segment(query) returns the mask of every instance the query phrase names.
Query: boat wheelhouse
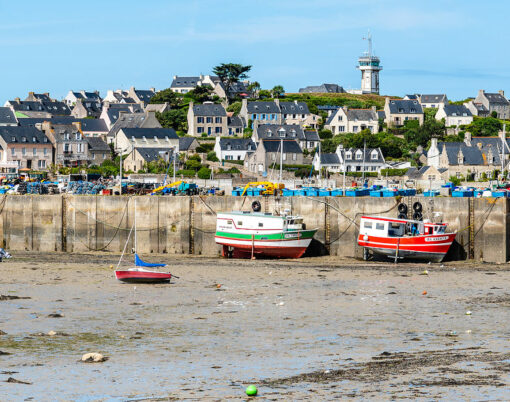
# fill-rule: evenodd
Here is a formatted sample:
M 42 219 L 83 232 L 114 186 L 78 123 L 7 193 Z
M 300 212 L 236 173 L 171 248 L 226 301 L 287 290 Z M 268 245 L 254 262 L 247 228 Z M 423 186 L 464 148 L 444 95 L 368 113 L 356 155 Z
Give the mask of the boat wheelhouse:
M 440 262 L 447 253 L 456 236 L 456 233 L 446 233 L 447 224 L 413 220 L 378 217 L 362 216 L 360 222 L 360 228 L 358 238 L 358 244 L 366 250 L 381 255 L 396 259 L 403 258 L 436 262 Z
M 215 239 L 216 243 L 222 245 L 222 255 L 226 257 L 242 258 L 257 257 L 298 258 L 303 255 L 310 243 L 317 229 L 306 229 L 302 217 L 258 212 L 233 212 L 229 213 L 218 213 L 217 218 L 216 232 Z

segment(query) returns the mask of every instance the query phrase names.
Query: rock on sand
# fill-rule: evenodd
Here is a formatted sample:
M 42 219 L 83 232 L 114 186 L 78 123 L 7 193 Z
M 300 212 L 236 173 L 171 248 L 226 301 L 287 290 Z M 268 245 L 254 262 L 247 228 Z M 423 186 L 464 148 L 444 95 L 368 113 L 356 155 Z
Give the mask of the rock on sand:
M 108 358 L 99 353 L 87 353 L 82 356 L 81 361 L 87 363 L 94 363 L 103 362 L 107 360 Z

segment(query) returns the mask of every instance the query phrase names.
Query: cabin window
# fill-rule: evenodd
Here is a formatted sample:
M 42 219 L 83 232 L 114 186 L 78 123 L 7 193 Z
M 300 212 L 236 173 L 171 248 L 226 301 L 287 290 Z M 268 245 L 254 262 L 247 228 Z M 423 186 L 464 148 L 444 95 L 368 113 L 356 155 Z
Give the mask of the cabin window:
M 376 228 L 374 229 L 379 230 L 384 230 L 384 224 L 382 223 L 376 223 Z
M 238 221 L 237 224 L 238 226 L 242 226 L 242 221 Z
M 261 222 L 259 222 L 258 225 L 258 227 L 263 227 L 263 223 Z
M 232 225 L 233 221 L 232 220 L 228 220 L 227 223 L 228 225 Z
M 372 229 L 372 223 L 370 222 L 364 222 L 364 228 L 367 229 Z

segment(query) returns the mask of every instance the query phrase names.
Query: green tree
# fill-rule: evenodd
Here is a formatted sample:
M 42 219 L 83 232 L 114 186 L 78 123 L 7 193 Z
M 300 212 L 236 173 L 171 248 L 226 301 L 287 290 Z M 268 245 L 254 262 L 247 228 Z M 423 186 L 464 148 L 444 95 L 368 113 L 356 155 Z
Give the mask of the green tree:
M 258 94 L 259 98 L 262 99 L 266 99 L 271 98 L 271 92 L 268 90 L 260 90 Z
M 493 117 L 487 117 L 485 118 L 475 118 L 471 124 L 466 127 L 467 131 L 470 131 L 473 136 L 496 136 L 502 127 L 501 121 Z
M 238 101 L 232 103 L 227 107 L 227 111 L 229 112 L 233 112 L 235 114 L 233 115 L 238 115 L 240 112 L 242 106 L 242 102 Z
M 284 87 L 280 85 L 275 85 L 271 91 L 272 96 L 275 98 L 279 98 L 283 96 L 285 92 Z
M 211 169 L 210 169 L 206 167 L 201 167 L 197 174 L 200 179 L 209 179 L 211 176 Z
M 215 152 L 213 151 L 212 151 L 207 154 L 207 159 L 208 161 L 217 162 L 219 161 L 217 157 Z
M 169 103 L 170 108 L 175 108 L 180 106 L 182 102 L 182 95 L 178 93 L 174 92 L 169 88 L 163 90 L 156 93 L 151 99 L 150 104 L 158 104 Z
M 319 134 L 320 139 L 322 139 L 333 138 L 333 134 L 332 134 L 331 130 L 325 129 L 321 129 L 323 130 L 320 130 L 318 134 Z
M 178 131 L 187 131 L 187 111 L 186 107 L 181 109 L 174 109 L 167 111 L 163 113 L 156 112 L 156 117 L 163 128 L 172 128 Z
M 258 96 L 258 92 L 259 92 L 261 88 L 260 84 L 256 81 L 255 81 L 251 83 L 250 83 L 247 88 L 253 95 L 256 98 Z
M 244 79 L 248 78 L 248 73 L 251 69 L 252 66 L 244 66 L 240 64 L 234 63 L 223 63 L 213 68 L 213 73 L 217 75 L 222 83 L 225 90 L 228 102 L 232 98 L 231 89 L 232 85 Z
M 189 99 L 195 103 L 202 103 L 204 102 L 213 100 L 213 96 L 212 94 L 213 88 L 209 85 L 197 85 L 194 89 L 185 94 L 185 97 Z
M 498 115 L 496 111 L 492 111 L 491 113 L 491 117 L 496 118 L 498 117 Z

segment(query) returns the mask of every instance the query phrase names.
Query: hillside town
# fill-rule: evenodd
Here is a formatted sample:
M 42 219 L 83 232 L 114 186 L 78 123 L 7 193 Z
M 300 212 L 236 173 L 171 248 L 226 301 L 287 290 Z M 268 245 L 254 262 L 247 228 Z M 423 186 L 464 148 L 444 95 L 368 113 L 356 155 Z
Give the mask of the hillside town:
M 272 175 L 281 165 L 284 178 L 336 178 L 349 176 L 349 181 L 390 178 L 417 188 L 453 182 L 481 182 L 496 178 L 506 178 L 510 161 L 510 147 L 504 129 L 510 118 L 510 104 L 503 91 L 491 92 L 482 89 L 472 97 L 464 100 L 450 100 L 447 94 L 402 94 L 390 96 L 380 96 L 381 59 L 373 54 L 370 35 L 369 48 L 358 60 L 358 68 L 361 72 L 361 89 L 345 91 L 340 84 L 316 83 L 301 88 L 298 93 L 287 93 L 282 86 L 264 90 L 257 81 L 248 79 L 251 66 L 229 63 L 215 66 L 211 75 L 173 75 L 166 89 L 145 88 L 113 89 L 102 95 L 96 90 L 71 89 L 63 99 L 55 99 L 48 93 L 29 92 L 26 97 L 7 100 L 0 109 L 0 170 L 5 179 L 34 174 L 48 176 L 94 173 L 106 178 L 143 174 L 170 173 L 179 178 L 248 177 L 258 181 Z

